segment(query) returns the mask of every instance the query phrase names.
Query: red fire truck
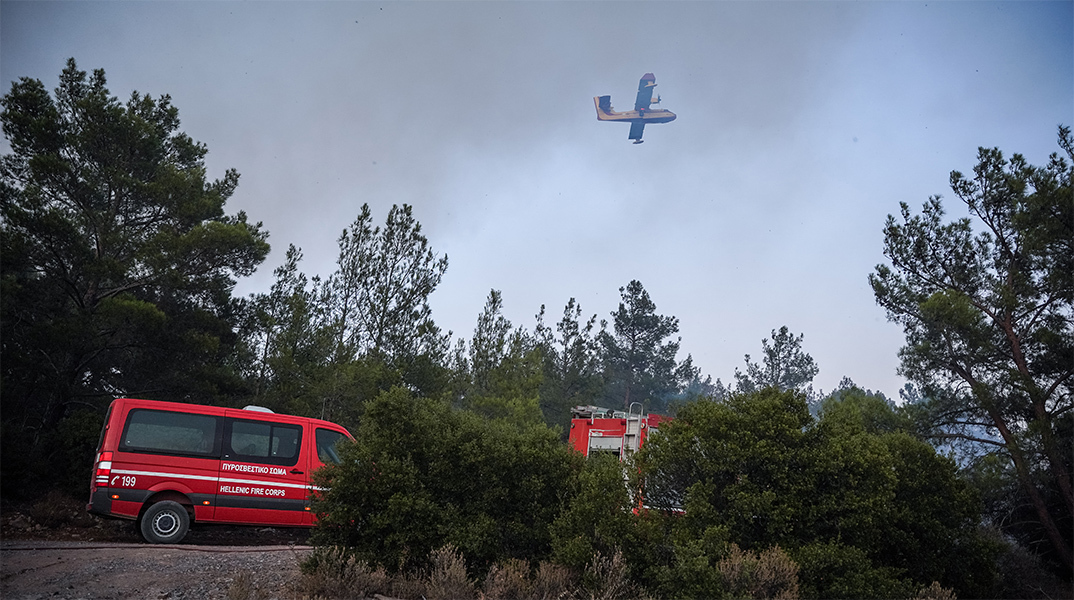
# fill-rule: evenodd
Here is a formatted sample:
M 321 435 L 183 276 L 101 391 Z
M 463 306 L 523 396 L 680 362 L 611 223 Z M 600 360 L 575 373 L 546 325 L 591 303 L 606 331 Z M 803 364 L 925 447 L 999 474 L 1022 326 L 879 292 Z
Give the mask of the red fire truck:
M 642 403 L 634 402 L 626 412 L 594 406 L 577 406 L 572 409 L 572 418 L 569 440 L 571 446 L 587 457 L 592 452 L 608 452 L 618 456 L 621 460 L 639 449 L 651 433 L 658 428 L 660 424 L 671 420 L 671 417 L 655 414 L 644 415 Z

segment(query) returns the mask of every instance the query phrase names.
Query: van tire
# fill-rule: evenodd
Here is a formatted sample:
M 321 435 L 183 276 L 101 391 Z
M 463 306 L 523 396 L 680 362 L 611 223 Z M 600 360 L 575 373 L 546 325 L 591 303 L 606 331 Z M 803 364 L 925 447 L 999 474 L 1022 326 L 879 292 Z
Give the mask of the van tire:
M 160 501 L 149 506 L 145 511 L 140 520 L 140 530 L 145 540 L 151 543 L 167 544 L 180 542 L 188 532 L 190 523 L 190 516 L 185 507 L 175 501 Z

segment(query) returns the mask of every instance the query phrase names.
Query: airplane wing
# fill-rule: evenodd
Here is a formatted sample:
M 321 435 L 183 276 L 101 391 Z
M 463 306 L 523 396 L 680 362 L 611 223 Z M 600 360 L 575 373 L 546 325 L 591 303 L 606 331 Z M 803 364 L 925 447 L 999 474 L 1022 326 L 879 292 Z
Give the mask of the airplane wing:
M 641 140 L 645 123 L 641 121 L 632 121 L 628 139 L 636 140 L 635 143 L 641 143 Z
M 640 79 L 639 86 L 634 110 L 638 111 L 646 110 L 650 107 L 654 87 L 656 86 L 655 77 L 652 73 L 647 73 Z

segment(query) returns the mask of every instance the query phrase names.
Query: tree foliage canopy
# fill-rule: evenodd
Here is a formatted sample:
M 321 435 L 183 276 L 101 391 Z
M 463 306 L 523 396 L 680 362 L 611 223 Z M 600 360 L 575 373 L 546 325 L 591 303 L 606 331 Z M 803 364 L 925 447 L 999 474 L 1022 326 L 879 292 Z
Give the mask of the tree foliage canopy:
M 880 264 L 870 278 L 877 302 L 887 310 L 889 319 L 902 324 L 908 344 L 900 351 L 901 372 L 922 387 L 927 397 L 927 419 L 937 438 L 968 440 L 988 452 L 999 452 L 1010 461 L 1058 562 L 1073 572 L 1074 493 L 1071 478 L 1074 455 L 1070 424 L 1074 418 L 1074 200 L 1071 183 L 1074 172 L 1074 143 L 1068 127 L 1059 128 L 1059 143 L 1065 155 L 1053 154 L 1047 166 L 1035 167 L 1017 153 L 1008 161 L 998 149 L 981 149 L 971 178 L 956 171 L 951 173 L 951 187 L 971 216 L 947 222 L 941 198 L 933 196 L 915 216 L 904 202 L 899 219 L 889 216 L 885 230 L 884 252 L 891 265 Z
M 432 353 L 440 356 L 446 349 L 446 343 L 432 319 L 428 299 L 439 284 L 448 266 L 448 256 L 437 256 L 424 235 L 410 205 L 394 205 L 390 210 L 383 229 L 372 226 L 372 215 L 368 204 L 363 204 L 358 217 L 339 237 L 338 270 L 328 278 L 326 286 L 340 350 L 351 358 L 370 351 L 390 358 L 409 357 Z
M 675 362 L 682 338 L 669 339 L 679 331 L 678 318 L 656 314 L 655 304 L 639 280 L 634 280 L 619 290 L 622 298 L 617 310 L 613 312 L 612 332 L 602 328 L 598 338 L 602 347 L 605 382 L 605 396 L 614 404 L 621 404 L 626 411 L 632 402 L 640 402 L 648 409 L 663 410 L 670 398 L 677 395 L 685 384 L 695 378 L 698 373 L 689 357 L 681 363 Z
M 230 296 L 235 277 L 249 275 L 270 250 L 260 224 L 247 223 L 245 214 L 226 215 L 223 207 L 237 186 L 238 174 L 229 169 L 221 180 L 207 180 L 204 158 L 208 149 L 180 131 L 178 112 L 166 95 L 156 99 L 134 92 L 125 104 L 110 95 L 102 69 L 88 75 L 71 59 L 61 74 L 59 86 L 51 96 L 40 81 L 22 77 L 2 99 L 0 121 L 12 151 L 0 158 L 0 269 L 2 273 L 2 393 L 5 424 L 18 430 L 5 430 L 4 439 L 22 450 L 4 457 L 24 456 L 77 405 L 95 406 L 119 394 L 150 394 L 164 398 L 204 401 L 233 393 L 243 384 L 230 366 L 230 352 L 236 341 L 232 324 L 240 307 Z M 13 462 L 5 458 L 5 474 Z
M 337 269 L 325 278 L 307 276 L 298 269 L 303 253 L 292 245 L 283 264 L 275 272 L 275 281 L 267 294 L 252 295 L 253 314 L 244 330 L 248 354 L 252 357 L 249 372 L 257 387 L 257 403 L 286 411 L 332 419 L 350 427 L 357 426 L 365 402 L 396 385 L 404 385 L 436 397 L 446 385 L 444 361 L 449 340 L 434 323 L 428 301 L 447 268 L 447 256 L 436 256 L 409 205 L 391 207 L 383 227 L 373 225 L 370 207 L 363 204 L 355 221 L 339 235 Z
M 780 390 L 797 390 L 812 396 L 812 381 L 820 370 L 811 356 L 802 350 L 803 334 L 796 336 L 790 332 L 787 326 L 783 326 L 778 331 L 773 329 L 771 344 L 767 338 L 762 339 L 763 358 L 761 365 L 752 361 L 750 355 L 745 355 L 746 371 L 744 373 L 736 369 L 734 374 L 737 390 L 741 392 L 753 392 L 770 386 Z
M 596 325 L 597 318 L 595 314 L 583 322 L 581 305 L 572 297 L 564 307 L 563 316 L 555 326 L 555 332 L 543 323 L 543 305 L 534 334 L 542 354 L 544 375 L 540 392 L 540 402 L 547 421 L 569 427 L 570 408 L 574 406 L 591 404 L 602 392 L 600 347 Z

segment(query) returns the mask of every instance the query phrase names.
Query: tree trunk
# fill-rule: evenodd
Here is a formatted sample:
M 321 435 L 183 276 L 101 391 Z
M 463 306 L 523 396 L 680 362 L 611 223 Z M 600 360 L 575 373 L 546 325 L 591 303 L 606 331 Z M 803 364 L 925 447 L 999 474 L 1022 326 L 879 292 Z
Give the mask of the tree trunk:
M 1014 437 L 1002 416 L 996 410 L 989 410 L 989 415 L 1003 438 L 1014 462 L 1019 482 L 1023 489 L 1028 495 L 1050 542 L 1068 572 L 1074 572 L 1074 554 L 1059 530 L 1042 496 L 1034 483 L 1025 459 Z

